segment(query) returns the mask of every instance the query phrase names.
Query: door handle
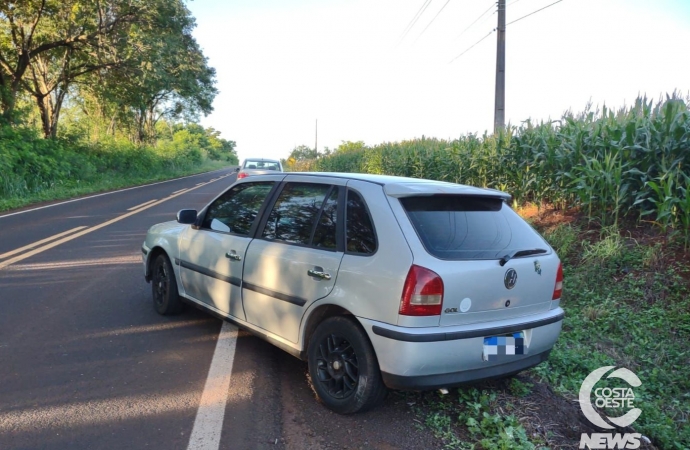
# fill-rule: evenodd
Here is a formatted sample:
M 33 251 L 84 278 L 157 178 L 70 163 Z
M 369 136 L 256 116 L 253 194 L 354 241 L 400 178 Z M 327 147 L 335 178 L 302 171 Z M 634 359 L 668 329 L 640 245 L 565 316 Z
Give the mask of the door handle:
M 235 251 L 230 251 L 232 252 L 227 252 L 225 256 L 230 259 L 232 260 L 239 261 L 242 259 Z
M 330 274 L 325 272 L 312 269 L 311 269 L 307 272 L 309 276 L 311 276 L 316 277 L 322 279 L 328 280 L 332 279 Z

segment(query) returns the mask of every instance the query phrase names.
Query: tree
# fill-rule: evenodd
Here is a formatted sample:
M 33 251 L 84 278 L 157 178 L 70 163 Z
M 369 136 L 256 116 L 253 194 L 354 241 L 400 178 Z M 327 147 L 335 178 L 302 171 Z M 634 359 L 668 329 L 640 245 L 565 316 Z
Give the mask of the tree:
M 181 0 L 166 1 L 158 10 L 156 17 L 158 24 L 151 32 L 137 32 L 131 39 L 132 43 L 126 64 L 93 74 L 93 81 L 79 88 L 88 91 L 101 100 L 102 109 L 110 111 L 112 124 L 118 115 L 120 122 L 133 125 L 132 139 L 139 142 L 150 142 L 156 139 L 156 125 L 162 118 L 171 123 L 181 119 L 189 122 L 195 120 L 199 114 L 209 114 L 212 110 L 212 102 L 217 92 L 215 85 L 215 70 L 207 65 L 207 60 L 192 35 L 195 21 Z
M 294 148 L 290 154 L 288 160 L 291 158 L 296 161 L 300 161 L 304 160 L 315 159 L 318 157 L 318 153 L 316 149 L 303 145 L 301 145 Z
M 342 141 L 340 145 L 336 148 L 335 152 L 342 153 L 354 152 L 363 150 L 367 148 L 365 143 L 362 141 L 352 142 L 354 141 Z
M 133 23 L 145 16 L 144 1 L 109 0 L 6 0 L 0 4 L 0 104 L 4 121 L 14 122 L 14 112 L 17 96 L 21 88 L 27 91 L 35 98 L 40 112 L 46 137 L 55 135 L 60 108 L 71 82 L 79 76 L 118 64 L 117 51 L 124 43 L 126 32 Z
M 0 4 L 0 103 L 5 121 L 13 122 L 16 99 L 20 89 L 27 91 L 34 99 L 39 110 L 45 137 L 55 137 L 61 108 L 65 98 L 79 90 L 89 91 L 104 102 L 114 102 L 119 116 L 133 115 L 137 130 L 136 140 L 143 141 L 153 138 L 156 122 L 163 116 L 170 118 L 195 118 L 199 113 L 208 114 L 212 109 L 211 103 L 216 94 L 214 69 L 209 67 L 191 32 L 196 23 L 182 0 L 11 0 Z

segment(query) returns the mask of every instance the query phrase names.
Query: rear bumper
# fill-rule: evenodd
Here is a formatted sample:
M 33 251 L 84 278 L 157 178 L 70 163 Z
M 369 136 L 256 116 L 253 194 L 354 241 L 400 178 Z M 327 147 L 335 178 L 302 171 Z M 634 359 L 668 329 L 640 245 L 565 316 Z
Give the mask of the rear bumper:
M 426 390 L 452 387 L 473 382 L 503 377 L 514 374 L 535 366 L 546 360 L 551 350 L 547 351 L 518 360 L 500 365 L 449 373 L 431 375 L 405 376 L 398 375 L 382 372 L 382 377 L 385 385 L 391 389 L 406 390 Z
M 419 390 L 453 386 L 485 379 L 507 376 L 534 366 L 546 360 L 560 333 L 564 311 L 559 307 L 541 314 L 493 322 L 450 327 L 409 328 L 395 326 L 365 319 L 359 319 L 369 336 L 376 353 L 384 382 L 389 388 Z M 484 337 L 498 336 L 523 330 L 525 338 L 525 354 L 512 356 L 496 361 L 485 361 L 483 357 Z

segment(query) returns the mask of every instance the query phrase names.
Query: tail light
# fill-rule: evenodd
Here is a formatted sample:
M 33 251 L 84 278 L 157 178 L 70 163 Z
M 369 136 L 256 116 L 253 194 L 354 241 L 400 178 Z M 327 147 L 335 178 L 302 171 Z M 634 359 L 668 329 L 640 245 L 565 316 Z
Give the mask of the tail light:
M 416 265 L 412 265 L 409 271 L 404 285 L 399 312 L 400 315 L 413 316 L 428 316 L 441 314 L 444 290 L 443 282 L 440 276 L 431 270 Z
M 247 177 L 248 175 L 247 173 L 243 172 L 239 172 L 237 176 L 237 179 L 242 179 Z
M 563 287 L 563 274 L 562 263 L 559 263 L 558 269 L 557 272 L 556 281 L 552 298 L 552 300 L 558 300 L 561 298 Z

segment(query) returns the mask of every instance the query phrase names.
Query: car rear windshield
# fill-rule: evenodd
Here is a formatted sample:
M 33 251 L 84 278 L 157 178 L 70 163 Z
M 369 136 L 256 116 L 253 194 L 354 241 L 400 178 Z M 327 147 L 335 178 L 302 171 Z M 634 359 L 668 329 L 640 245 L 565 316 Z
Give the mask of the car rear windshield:
M 262 161 L 258 160 L 256 161 L 252 160 L 248 160 L 245 164 L 245 169 L 269 170 L 280 171 L 280 167 L 278 162 L 270 161 Z
M 400 199 L 401 203 L 409 216 L 410 220 L 427 252 L 440 259 L 458 260 L 498 259 L 513 251 L 541 248 L 548 251 L 549 247 L 537 232 L 514 212 L 502 199 L 476 196 L 438 195 L 434 196 L 410 197 Z

